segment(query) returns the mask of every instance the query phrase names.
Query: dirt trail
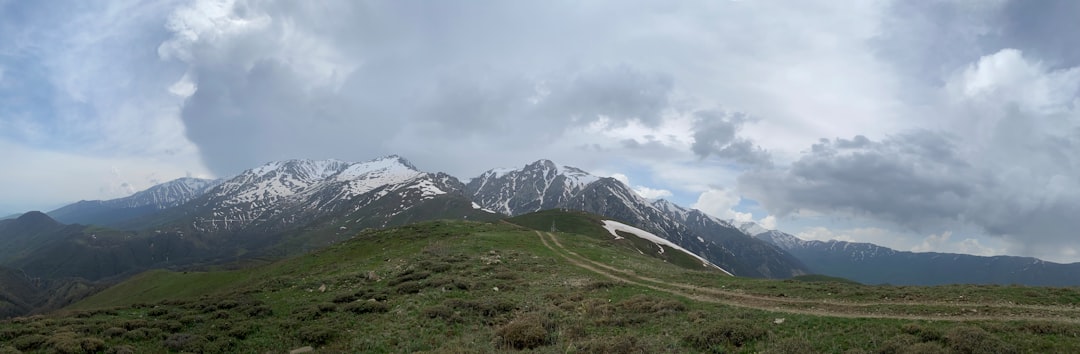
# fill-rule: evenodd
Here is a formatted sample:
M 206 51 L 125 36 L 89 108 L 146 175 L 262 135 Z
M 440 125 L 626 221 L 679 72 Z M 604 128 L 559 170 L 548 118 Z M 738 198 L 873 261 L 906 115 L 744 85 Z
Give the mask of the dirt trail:
M 1079 309 L 1063 307 L 999 304 L 957 304 L 930 302 L 925 303 L 867 302 L 840 302 L 817 300 L 768 297 L 665 281 L 640 275 L 591 260 L 563 246 L 554 233 L 536 231 L 544 245 L 574 265 L 610 279 L 705 302 L 784 313 L 851 318 L 875 318 L 921 320 L 970 321 L 994 320 L 999 321 L 1017 320 L 1080 323 Z M 929 306 L 948 309 L 947 313 L 923 314 L 916 315 L 906 314 L 905 307 L 913 310 Z

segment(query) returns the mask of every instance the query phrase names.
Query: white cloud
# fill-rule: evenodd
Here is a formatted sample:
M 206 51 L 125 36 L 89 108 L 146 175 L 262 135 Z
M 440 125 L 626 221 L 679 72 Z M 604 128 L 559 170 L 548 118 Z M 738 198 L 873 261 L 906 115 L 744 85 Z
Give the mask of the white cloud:
M 979 240 L 974 238 L 966 238 L 957 245 L 952 248 L 953 252 L 984 256 L 993 256 L 1002 254 L 1000 251 L 989 247 L 983 246 Z
M 206 170 L 188 170 L 182 166 L 198 166 L 198 155 L 174 156 L 166 159 L 140 156 L 114 156 L 104 157 L 40 150 L 0 140 L 0 151 L 4 151 L 3 165 L 16 167 L 6 169 L 0 176 L 0 199 L 0 212 L 7 213 L 25 212 L 31 209 L 49 209 L 80 200 L 112 199 L 129 195 L 133 192 L 145 189 L 153 185 L 186 176 L 201 177 L 211 177 Z M 30 185 L 24 181 L 34 181 Z
M 777 222 L 776 217 L 772 215 L 769 215 L 758 221 L 758 224 L 766 229 L 771 230 L 775 230 L 777 227 Z
M 623 184 L 629 186 L 631 185 L 628 177 L 624 174 L 619 173 L 615 173 L 610 176 L 611 177 L 619 181 Z
M 952 236 L 952 232 L 947 231 L 937 235 L 930 235 L 923 240 L 921 244 L 911 248 L 911 251 L 916 252 L 941 252 L 943 249 L 943 245 L 948 242 L 950 237 Z
M 662 189 L 655 189 L 643 186 L 637 186 L 633 188 L 636 193 L 641 196 L 647 199 L 659 199 L 671 197 L 673 195 L 671 191 L 666 190 Z
M 990 256 L 1002 254 L 1000 251 L 983 245 L 977 238 L 964 238 L 963 240 L 955 241 L 950 240 L 953 234 L 950 230 L 939 234 L 933 234 L 926 237 L 920 244 L 909 249 L 913 252 L 928 252 L 951 253 L 957 253 L 984 256 Z
M 168 88 L 169 92 L 181 98 L 185 98 L 189 97 L 195 93 L 197 89 L 196 85 L 194 83 L 191 79 L 189 73 L 185 73 L 179 80 Z
M 823 227 L 810 227 L 798 232 L 794 235 L 805 240 L 816 240 L 821 241 L 836 240 L 841 241 L 854 242 L 854 239 L 847 235 L 842 233 L 838 234 L 827 228 Z
M 749 213 L 738 212 L 732 209 L 741 202 L 741 197 L 733 191 L 729 189 L 711 189 L 700 194 L 697 200 L 691 207 L 700 210 L 705 213 L 726 220 L 733 220 L 741 222 L 749 221 L 753 221 L 753 216 Z
M 670 197 L 673 195 L 671 191 L 663 189 L 656 189 L 639 185 L 633 187 L 630 183 L 629 177 L 621 173 L 613 173 L 610 177 L 614 178 L 630 188 L 641 197 L 648 199 L 660 199 Z

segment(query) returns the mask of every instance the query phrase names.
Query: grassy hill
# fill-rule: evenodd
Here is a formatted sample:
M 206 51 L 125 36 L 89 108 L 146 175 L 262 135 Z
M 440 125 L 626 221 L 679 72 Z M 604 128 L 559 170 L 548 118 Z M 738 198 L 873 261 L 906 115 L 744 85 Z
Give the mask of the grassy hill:
M 319 352 L 509 352 L 525 349 L 544 353 L 671 352 L 877 353 L 924 352 L 988 353 L 1080 351 L 1080 290 L 1073 288 L 1041 288 L 989 286 L 907 287 L 871 286 L 832 281 L 768 280 L 723 276 L 719 273 L 680 267 L 590 234 L 590 224 L 558 226 L 563 232 L 550 233 L 507 223 L 439 221 L 366 232 L 320 251 L 253 268 L 221 272 L 147 272 L 54 314 L 0 321 L 0 352 L 276 352 L 311 346 Z

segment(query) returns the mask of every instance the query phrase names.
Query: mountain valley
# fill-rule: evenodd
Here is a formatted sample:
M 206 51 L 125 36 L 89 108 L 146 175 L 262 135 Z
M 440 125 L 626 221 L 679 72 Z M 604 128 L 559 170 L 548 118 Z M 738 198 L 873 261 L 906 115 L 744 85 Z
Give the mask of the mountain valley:
M 811 274 L 822 274 L 870 284 L 925 285 L 965 283 L 1076 286 L 1078 264 L 1065 265 L 1018 257 L 988 257 L 900 252 L 874 245 L 802 240 L 778 230 L 766 230 L 755 224 L 724 220 L 663 200 L 647 200 L 619 181 L 546 160 L 535 161 L 519 169 L 492 169 L 464 183 L 445 173 L 423 172 L 400 156 L 389 156 L 357 164 L 334 160 L 288 160 L 268 163 L 226 179 L 208 180 L 185 178 L 161 184 L 125 198 L 103 201 L 82 201 L 46 213 L 32 212 L 0 222 L 0 265 L 7 272 L 0 285 L 14 290 L 2 294 L 6 316 L 50 311 L 145 270 L 161 269 L 197 271 L 243 269 L 333 246 L 362 232 L 433 220 L 460 220 L 491 222 L 530 215 L 537 230 L 573 230 L 554 221 L 541 220 L 546 211 L 580 211 L 638 229 L 648 236 L 627 238 L 631 250 L 677 264 L 707 264 L 739 277 L 786 279 Z M 671 247 L 647 241 L 650 236 L 666 241 Z M 625 236 L 612 230 L 611 237 Z

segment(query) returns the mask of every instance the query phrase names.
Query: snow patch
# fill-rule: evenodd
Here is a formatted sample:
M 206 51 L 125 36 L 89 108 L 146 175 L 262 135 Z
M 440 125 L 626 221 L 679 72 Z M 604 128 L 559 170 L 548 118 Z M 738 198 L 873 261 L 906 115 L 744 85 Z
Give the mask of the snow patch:
M 569 166 L 561 166 L 558 172 L 566 177 L 578 186 L 583 187 L 600 179 L 598 177 L 590 174 L 578 168 Z
M 616 233 L 619 231 L 630 233 L 654 243 L 663 251 L 662 246 L 666 246 L 683 252 L 701 261 L 704 267 L 713 267 L 729 275 L 733 274 L 717 266 L 708 260 L 673 243 L 665 239 L 635 227 L 620 223 L 615 221 L 603 220 L 603 227 L 609 231 L 616 239 L 623 239 Z

